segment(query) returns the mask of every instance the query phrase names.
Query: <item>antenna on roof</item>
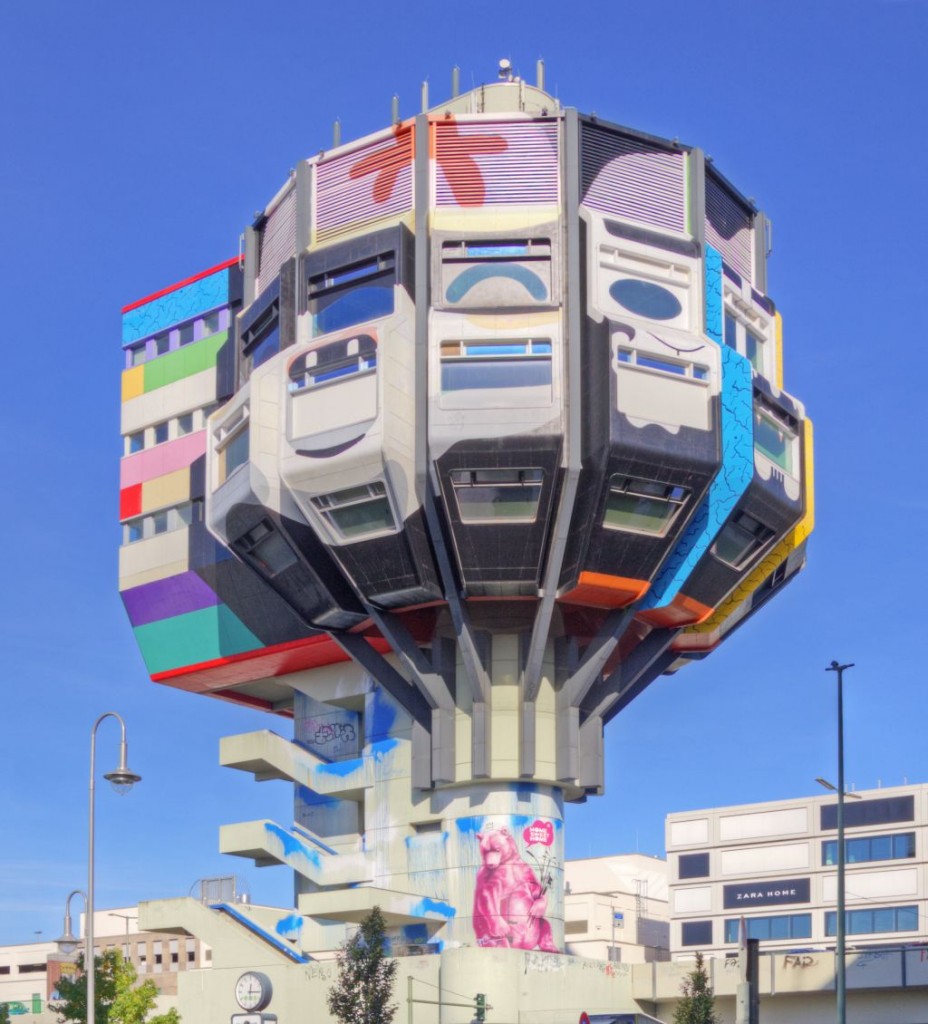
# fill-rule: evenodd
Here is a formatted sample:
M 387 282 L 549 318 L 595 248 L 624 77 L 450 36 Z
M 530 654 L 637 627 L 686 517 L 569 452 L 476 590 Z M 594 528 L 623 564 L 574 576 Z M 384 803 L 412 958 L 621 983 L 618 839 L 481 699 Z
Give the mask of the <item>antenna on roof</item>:
M 336 118 L 333 125 L 333 148 L 337 148 L 341 143 L 341 123 L 339 118 Z
M 498 65 L 498 77 L 503 81 L 512 81 L 513 77 L 511 60 L 504 58 L 499 60 Z
M 428 81 L 426 80 L 422 82 L 421 93 L 421 107 L 422 113 L 426 113 L 429 108 L 429 98 Z
M 536 85 L 539 90 L 544 91 L 545 83 L 545 64 L 544 59 L 539 58 L 536 63 Z
M 398 94 L 394 94 L 392 98 L 392 121 L 394 124 L 398 123 L 400 119 L 399 112 L 399 98 Z
M 460 93 L 460 67 L 456 65 L 452 69 L 452 81 L 451 92 L 452 98 L 456 98 Z

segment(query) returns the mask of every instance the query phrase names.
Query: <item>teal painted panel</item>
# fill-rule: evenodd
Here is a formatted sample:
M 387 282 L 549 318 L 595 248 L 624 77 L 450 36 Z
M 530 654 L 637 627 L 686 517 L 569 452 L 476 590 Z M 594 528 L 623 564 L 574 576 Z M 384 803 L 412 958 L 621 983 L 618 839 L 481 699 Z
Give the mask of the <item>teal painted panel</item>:
M 122 339 L 124 346 L 223 305 L 227 305 L 229 292 L 229 269 L 224 269 L 180 288 L 129 311 L 123 315 Z
M 134 632 L 148 671 L 152 675 L 178 668 L 215 660 L 264 647 L 261 642 L 225 604 L 194 611 L 136 627 Z

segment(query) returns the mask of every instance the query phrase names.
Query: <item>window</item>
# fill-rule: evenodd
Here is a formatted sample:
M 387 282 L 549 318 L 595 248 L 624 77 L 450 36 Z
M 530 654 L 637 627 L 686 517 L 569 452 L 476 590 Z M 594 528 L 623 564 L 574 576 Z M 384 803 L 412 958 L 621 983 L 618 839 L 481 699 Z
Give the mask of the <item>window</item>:
M 277 531 L 269 520 L 263 520 L 240 538 L 235 545 L 242 556 L 253 563 L 269 577 L 274 577 L 298 562 L 297 556 L 281 534 Z
M 911 931 L 918 931 L 918 910 L 916 905 L 898 907 L 857 909 L 846 912 L 846 935 Z M 836 934 L 837 914 L 834 910 L 825 914 L 825 935 L 832 936 Z
M 626 365 L 633 365 L 643 369 L 656 371 L 706 382 L 709 378 L 709 367 L 683 360 L 660 357 L 634 349 L 621 347 L 617 351 L 617 362 Z
M 707 877 L 709 873 L 709 852 L 704 852 L 693 854 L 680 854 L 678 861 L 678 879 L 685 879 Z
M 503 522 L 534 522 L 537 516 L 543 480 L 543 471 L 539 469 L 476 469 L 452 471 L 450 475 L 451 484 L 462 523 Z
M 169 423 L 167 421 L 157 424 L 153 427 L 154 443 L 156 445 L 166 442 L 169 438 Z
M 146 362 L 147 355 L 145 342 L 140 345 L 131 347 L 129 351 L 129 365 L 132 367 L 140 365 Z
M 779 915 L 764 917 L 753 917 L 745 918 L 747 937 L 751 939 L 766 940 L 805 939 L 812 937 L 812 921 L 811 914 L 805 914 Z M 740 918 L 725 919 L 724 927 L 726 943 L 740 942 Z
M 187 413 L 177 417 L 177 435 L 178 437 L 187 435 L 193 431 L 193 413 Z
M 607 528 L 660 536 L 665 536 L 688 496 L 688 491 L 682 487 L 616 474 L 611 477 L 602 524 Z
M 395 522 L 383 482 L 377 481 L 369 484 L 338 491 L 311 499 L 313 506 L 342 539 L 356 539 L 375 533 L 395 530 Z
M 551 242 L 547 239 L 514 239 L 510 240 L 478 240 L 445 242 L 442 246 L 442 290 L 445 303 L 473 306 L 510 307 L 529 306 L 551 302 Z
M 844 813 L 846 827 L 857 827 L 909 821 L 914 821 L 914 795 L 896 797 L 854 801 L 846 801 Z M 821 806 L 821 829 L 826 830 L 837 829 L 837 804 L 830 804 Z
M 184 346 L 193 342 L 194 338 L 194 326 L 192 322 L 181 327 L 178 332 L 179 345 Z
M 683 921 L 681 932 L 681 946 L 710 946 L 712 942 L 712 921 Z
M 208 314 L 203 318 L 202 323 L 203 336 L 209 336 L 217 333 L 220 329 L 220 312 L 216 311 Z
M 127 436 L 127 445 L 129 455 L 143 450 L 145 446 L 145 433 L 143 429 L 142 431 L 132 433 Z
M 552 343 L 550 339 L 482 339 L 477 340 L 443 341 L 440 348 L 441 370 L 441 391 L 446 393 L 474 389 L 504 389 L 542 386 L 550 388 L 552 383 Z
M 0 975 L 9 975 L 11 971 L 10 965 L 2 965 L 0 968 Z
M 217 439 L 216 449 L 218 456 L 218 484 L 223 483 L 239 468 L 249 461 L 249 426 L 248 405 L 242 405 L 214 432 Z
M 754 448 L 790 475 L 795 475 L 794 465 L 797 434 L 793 423 L 789 422 L 791 418 L 772 408 L 755 394 L 754 419 Z
M 170 349 L 170 336 L 169 332 L 164 332 L 164 333 L 157 335 L 154 340 L 155 350 L 156 355 L 159 356 L 167 353 Z
M 203 521 L 203 499 L 195 499 L 126 521 L 123 525 L 123 543 L 128 544 L 182 528 Z
M 357 374 L 375 370 L 377 365 L 377 348 L 375 339 L 368 334 L 324 345 L 297 358 L 291 365 L 289 391 L 294 393 Z
M 739 512 L 726 523 L 713 545 L 712 552 L 716 558 L 735 569 L 744 569 L 775 535 L 775 532 L 752 516 L 744 512 Z
M 389 315 L 394 308 L 395 263 L 393 253 L 389 252 L 362 262 L 311 277 L 308 283 L 308 308 L 312 318 L 312 333 L 316 336 L 347 328 Z
M 195 951 L 189 949 L 186 953 L 187 963 L 195 963 Z
M 766 342 L 762 332 L 762 323 L 751 307 L 740 299 L 736 299 L 735 303 L 749 319 L 758 323 L 761 329 L 753 329 L 727 309 L 724 316 L 723 329 L 723 339 L 725 344 L 747 358 L 754 370 L 761 374 L 765 374 L 765 348 Z
M 854 863 L 911 858 L 915 857 L 915 832 L 901 834 L 852 838 L 845 838 L 845 855 L 846 863 Z M 837 840 L 827 840 L 822 842 L 822 865 L 837 865 L 838 847 Z
M 20 964 L 17 969 L 19 974 L 34 973 L 44 973 L 47 969 L 47 964 L 43 962 L 44 963 L 34 963 Z
M 242 351 L 247 364 L 248 372 L 272 358 L 279 351 L 280 335 L 279 296 L 268 304 L 266 309 L 258 315 L 252 323 L 242 331 Z

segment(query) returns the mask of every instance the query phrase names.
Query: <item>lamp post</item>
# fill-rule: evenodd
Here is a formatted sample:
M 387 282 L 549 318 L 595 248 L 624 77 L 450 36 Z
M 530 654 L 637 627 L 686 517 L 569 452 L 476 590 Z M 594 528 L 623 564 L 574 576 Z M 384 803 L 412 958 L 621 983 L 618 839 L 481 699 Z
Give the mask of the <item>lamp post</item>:
M 80 895 L 84 901 L 86 918 L 87 896 L 82 890 L 72 890 L 67 897 L 64 921 L 64 928 L 62 936 L 57 939 L 56 943 L 60 952 L 64 954 L 70 954 L 74 952 L 79 944 L 79 939 L 73 935 L 72 920 L 70 906 L 72 898 L 76 895 Z
M 845 905 L 846 901 L 845 870 L 846 863 L 845 832 L 844 730 L 843 717 L 843 671 L 855 666 L 851 663 L 843 665 L 834 660 L 825 670 L 837 673 L 838 784 L 837 789 L 837 889 L 836 940 L 836 1000 L 837 1024 L 846 1024 L 846 962 L 845 955 L 846 921 Z
M 138 920 L 137 916 L 135 915 L 122 914 L 117 912 L 110 912 L 108 916 L 114 916 L 123 919 L 125 922 L 125 949 L 124 958 L 127 963 L 130 959 L 129 944 L 129 922 Z
M 95 721 L 91 733 L 88 830 L 89 834 L 88 857 L 88 883 L 86 903 L 85 948 L 85 973 L 87 981 L 87 1013 L 86 1024 L 95 1024 L 95 971 L 94 948 L 94 825 L 95 803 L 95 749 L 97 729 L 106 718 L 114 718 L 119 722 L 121 730 L 120 759 L 116 770 L 104 775 L 118 793 L 125 793 L 142 777 L 130 771 L 127 765 L 127 751 L 126 728 L 123 719 L 116 712 L 106 712 Z

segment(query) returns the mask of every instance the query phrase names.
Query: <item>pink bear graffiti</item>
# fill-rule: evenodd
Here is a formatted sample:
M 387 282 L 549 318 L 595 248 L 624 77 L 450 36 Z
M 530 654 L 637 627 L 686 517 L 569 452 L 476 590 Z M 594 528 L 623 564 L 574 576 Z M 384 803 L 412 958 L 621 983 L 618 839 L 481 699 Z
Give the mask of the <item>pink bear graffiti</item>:
M 474 900 L 473 925 L 479 945 L 532 950 L 538 948 L 547 952 L 559 952 L 554 942 L 550 925 L 545 918 L 547 903 L 545 891 L 531 866 L 522 860 L 512 835 L 506 828 L 478 833 L 482 863 L 477 875 Z

